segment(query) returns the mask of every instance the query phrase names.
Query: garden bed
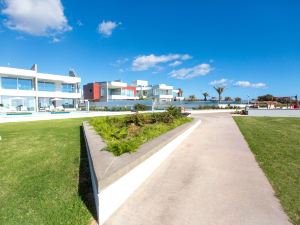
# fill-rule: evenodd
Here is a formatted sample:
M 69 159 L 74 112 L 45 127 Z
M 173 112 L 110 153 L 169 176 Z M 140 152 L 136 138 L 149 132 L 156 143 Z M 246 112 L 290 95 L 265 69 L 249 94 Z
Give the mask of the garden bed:
M 90 121 L 90 125 L 92 125 L 99 135 L 103 138 L 107 145 L 106 150 L 111 152 L 117 156 L 129 152 L 134 152 L 144 143 L 176 127 L 188 122 L 192 121 L 192 119 L 187 117 L 183 116 L 178 108 L 173 107 L 169 108 L 167 112 L 157 113 L 141 114 L 137 113 L 133 115 L 123 116 L 109 117 L 95 118 Z

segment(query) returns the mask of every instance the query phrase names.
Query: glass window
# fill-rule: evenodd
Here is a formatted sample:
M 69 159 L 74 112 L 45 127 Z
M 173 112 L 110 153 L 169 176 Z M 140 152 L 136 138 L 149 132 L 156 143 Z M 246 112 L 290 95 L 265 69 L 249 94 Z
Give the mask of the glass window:
M 21 90 L 31 90 L 33 89 L 32 80 L 30 79 L 20 79 L 19 77 L 18 82 L 18 89 Z
M 48 91 L 52 92 L 55 91 L 55 84 L 51 82 L 49 82 L 39 81 L 38 84 L 38 90 L 41 91 Z
M 42 108 L 49 108 L 52 104 L 52 102 L 50 98 L 38 98 L 38 102 L 40 110 Z
M 62 92 L 66 92 L 73 93 L 75 92 L 75 85 L 73 84 L 62 84 Z
M 35 99 L 34 97 L 30 97 L 12 96 L 1 96 L 1 100 L 4 108 L 8 111 L 34 111 L 35 109 Z
M 14 78 L 2 77 L 2 88 L 5 89 L 17 89 L 17 78 Z
M 105 89 L 103 88 L 99 89 L 101 90 L 100 93 L 101 91 L 101 96 L 105 96 Z
M 63 98 L 62 103 L 63 108 L 75 108 L 74 105 L 74 100 L 72 99 L 64 99 Z

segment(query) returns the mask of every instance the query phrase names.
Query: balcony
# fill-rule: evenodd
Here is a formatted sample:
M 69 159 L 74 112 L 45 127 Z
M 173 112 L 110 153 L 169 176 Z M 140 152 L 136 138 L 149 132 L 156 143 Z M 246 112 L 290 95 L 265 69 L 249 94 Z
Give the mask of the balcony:
M 110 95 L 109 98 L 111 100 L 136 100 L 140 98 L 135 96 L 120 95 Z

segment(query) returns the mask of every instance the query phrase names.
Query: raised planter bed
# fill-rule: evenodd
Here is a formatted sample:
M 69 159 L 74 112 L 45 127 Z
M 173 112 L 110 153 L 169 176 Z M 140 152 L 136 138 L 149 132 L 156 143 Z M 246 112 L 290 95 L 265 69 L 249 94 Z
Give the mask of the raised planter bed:
M 87 122 L 83 122 L 83 130 L 87 148 L 95 202 L 96 204 L 99 225 L 104 223 L 126 200 L 154 171 L 175 149 L 201 122 L 200 120 L 193 120 L 195 121 L 180 126 L 144 144 L 134 153 L 126 153 L 117 157 L 110 152 L 100 150 L 107 146 L 100 136 L 96 132 Z

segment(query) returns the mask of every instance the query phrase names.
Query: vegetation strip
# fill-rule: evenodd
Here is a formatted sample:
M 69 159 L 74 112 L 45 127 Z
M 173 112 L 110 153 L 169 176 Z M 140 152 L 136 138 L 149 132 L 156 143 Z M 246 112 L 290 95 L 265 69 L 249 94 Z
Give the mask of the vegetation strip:
M 90 123 L 99 134 L 103 138 L 107 144 L 106 150 L 110 151 L 117 156 L 129 152 L 135 152 L 139 146 L 148 141 L 178 126 L 191 121 L 193 119 L 182 116 L 179 108 L 173 107 L 169 107 L 167 112 L 159 113 L 143 114 L 137 113 L 133 115 L 111 117 L 95 118 L 90 121 Z
M 279 198 L 284 209 L 294 224 L 300 224 L 300 197 L 299 193 L 300 189 L 300 132 L 300 118 L 281 118 L 259 117 L 234 117 L 235 120 L 256 158 L 256 159 L 268 178 L 276 193 L 276 196 Z

